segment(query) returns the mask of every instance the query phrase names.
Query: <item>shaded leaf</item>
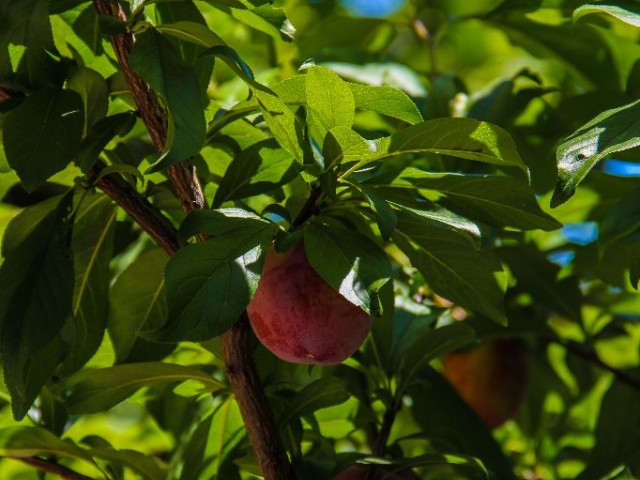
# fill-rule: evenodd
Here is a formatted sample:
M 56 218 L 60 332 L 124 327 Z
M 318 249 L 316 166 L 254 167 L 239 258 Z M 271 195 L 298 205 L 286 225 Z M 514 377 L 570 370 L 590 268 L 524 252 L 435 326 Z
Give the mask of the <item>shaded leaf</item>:
M 82 367 L 93 355 L 101 344 L 107 321 L 109 284 L 111 280 L 110 262 L 112 254 L 113 238 L 116 216 L 115 206 L 109 197 L 99 194 L 86 194 L 75 216 L 71 245 L 74 258 L 75 281 L 71 317 L 66 321 L 60 335 L 67 344 L 66 355 L 59 374 L 66 376 Z
M 351 397 L 342 380 L 332 376 L 324 376 L 306 386 L 296 394 L 288 405 L 285 415 L 280 420 L 280 424 L 284 425 L 294 418 L 309 415 L 318 410 L 346 402 Z
M 596 441 L 585 469 L 577 478 L 577 480 L 586 480 L 605 477 L 618 467 L 633 459 L 637 458 L 640 453 L 640 412 L 636 407 L 640 399 L 640 395 L 637 389 L 616 380 L 606 393 L 603 399 L 595 431 L 595 437 Z
M 171 258 L 166 270 L 166 292 L 169 308 L 168 321 L 161 329 L 145 334 L 147 338 L 164 341 L 201 341 L 221 334 L 237 321 L 249 302 L 257 286 L 265 253 L 273 238 L 275 226 L 269 222 L 253 218 L 244 218 L 240 226 L 234 218 L 227 222 L 235 226 L 231 232 L 218 232 L 216 237 L 195 245 L 189 245 L 181 249 Z
M 534 192 L 524 183 L 508 177 L 485 175 L 473 175 L 430 173 L 411 168 L 404 170 L 401 176 L 418 189 L 428 198 L 459 214 L 491 225 L 502 226 L 509 226 L 526 230 L 533 229 L 554 230 L 563 226 L 542 210 L 535 199 Z M 429 195 L 429 191 L 438 193 Z
M 47 213 L 20 243 L 8 254 L 0 268 L 0 283 L 4 286 L 0 293 L 0 349 L 3 357 L 5 381 L 12 395 L 14 416 L 19 419 L 24 416 L 53 368 L 57 364 L 60 350 L 57 341 L 58 335 L 71 312 L 74 283 L 73 259 L 70 251 L 72 194 L 66 194 L 59 202 L 55 209 Z M 40 360 L 46 360 L 44 367 L 34 364 L 35 356 Z
M 71 90 L 76 91 L 81 97 L 84 109 L 84 119 L 83 138 L 87 135 L 91 126 L 106 115 L 108 107 L 109 97 L 109 90 L 105 79 L 96 71 L 86 67 L 76 66 L 70 71 L 66 86 Z
M 227 200 L 233 200 L 269 192 L 287 183 L 297 176 L 298 172 L 297 163 L 288 152 L 280 148 L 274 140 L 270 139 L 261 141 L 249 147 L 238 154 L 228 166 L 214 196 L 213 206 L 218 207 Z
M 398 212 L 398 223 L 392 239 L 410 260 L 413 266 L 420 271 L 430 286 L 439 294 L 455 303 L 484 314 L 501 324 L 506 324 L 503 302 L 504 280 L 497 280 L 504 275 L 501 264 L 490 251 L 484 249 L 478 250 L 466 234 L 442 227 L 409 214 Z
M 83 128 L 83 120 L 82 116 L 83 106 L 80 96 L 72 90 L 41 90 L 32 94 L 19 106 L 8 113 L 3 128 L 3 142 L 8 163 L 16 171 L 27 191 L 33 191 L 52 175 L 63 170 L 73 159 L 80 145 Z
M 204 144 L 205 136 L 205 118 L 200 98 L 197 75 L 194 68 L 183 60 L 174 46 L 155 29 L 151 28 L 145 32 L 136 36 L 136 42 L 130 56 L 131 65 L 142 78 L 153 88 L 166 104 L 169 115 L 168 134 L 163 154 L 153 166 L 154 171 L 165 168 L 198 153 Z
M 223 384 L 213 378 L 208 374 L 195 368 L 172 364 L 156 362 L 148 362 L 113 366 L 107 368 L 83 371 L 74 379 L 71 393 L 65 402 L 70 413 L 77 414 L 95 413 L 110 409 L 132 395 L 140 388 L 193 380 L 201 382 L 210 392 L 225 388 Z
M 166 322 L 167 314 L 167 308 L 164 290 L 164 278 L 165 266 L 169 259 L 168 255 L 161 249 L 157 248 L 144 252 L 138 257 L 120 274 L 111 288 L 109 296 L 109 311 L 108 328 L 115 352 L 117 363 L 154 360 L 158 360 L 171 351 L 174 346 L 149 342 L 137 335 L 139 331 L 158 329 Z
M 378 291 L 391 279 L 391 265 L 384 251 L 379 248 L 376 244 L 360 233 L 337 226 L 322 220 L 316 220 L 309 224 L 304 233 L 304 245 L 308 260 L 315 271 L 328 283 L 353 304 L 362 308 L 372 315 L 377 316 L 381 315 L 381 305 L 378 296 Z

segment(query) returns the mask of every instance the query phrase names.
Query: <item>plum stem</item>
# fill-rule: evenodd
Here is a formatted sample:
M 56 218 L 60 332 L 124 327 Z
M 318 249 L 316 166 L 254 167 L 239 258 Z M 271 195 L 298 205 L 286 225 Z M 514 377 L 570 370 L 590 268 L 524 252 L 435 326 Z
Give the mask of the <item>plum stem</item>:
M 299 212 L 292 224 L 292 229 L 295 230 L 310 218 L 313 214 L 318 200 L 322 192 L 321 188 L 315 184 L 311 189 L 309 196 Z
M 250 348 L 250 335 L 245 314 L 231 329 L 221 336 L 229 382 L 237 400 L 246 429 L 266 480 L 293 480 L 295 476 L 257 372 Z M 167 128 L 166 113 L 152 90 L 130 66 L 129 57 L 134 41 L 132 34 L 124 33 L 110 37 L 112 46 L 138 109 L 140 117 L 146 127 L 157 150 L 162 151 L 167 138 Z M 123 202 L 124 187 L 117 182 L 112 182 L 103 190 L 119 204 L 169 253 L 174 253 L 178 247 L 176 240 L 175 229 L 165 217 L 151 205 L 145 205 L 141 198 L 129 203 Z M 205 197 L 194 167 L 187 161 L 168 167 L 167 172 L 185 213 L 206 207 Z M 117 3 L 111 0 L 93 0 L 93 5 L 98 14 L 116 17 L 123 21 L 127 20 L 124 12 Z M 312 191 L 315 199 L 309 208 L 310 214 L 319 194 Z M 135 197 L 130 190 L 126 194 Z

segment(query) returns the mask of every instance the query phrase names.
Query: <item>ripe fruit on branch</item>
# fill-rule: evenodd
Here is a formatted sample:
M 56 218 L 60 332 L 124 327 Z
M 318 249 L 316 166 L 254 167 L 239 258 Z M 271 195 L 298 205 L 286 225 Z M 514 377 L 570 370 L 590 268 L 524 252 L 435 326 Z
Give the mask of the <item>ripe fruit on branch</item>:
M 521 405 L 527 385 L 528 373 L 528 364 L 523 343 L 513 339 L 499 339 L 491 341 L 467 351 L 447 355 L 443 361 L 443 374 L 460 395 L 490 428 L 496 428 L 514 416 Z
M 376 471 L 371 480 L 420 480 L 420 477 L 410 469 L 406 469 L 395 471 L 398 467 L 390 465 L 381 465 L 376 467 Z M 330 480 L 366 480 L 370 467 L 366 465 L 354 465 L 342 471 Z
M 247 309 L 250 322 L 257 337 L 265 347 L 284 360 L 294 363 L 329 365 L 338 364 L 354 353 L 365 339 L 371 327 L 372 319 L 367 313 L 344 298 L 318 275 L 309 263 L 302 242 L 284 254 L 277 254 L 272 248 L 268 253 L 257 290 Z

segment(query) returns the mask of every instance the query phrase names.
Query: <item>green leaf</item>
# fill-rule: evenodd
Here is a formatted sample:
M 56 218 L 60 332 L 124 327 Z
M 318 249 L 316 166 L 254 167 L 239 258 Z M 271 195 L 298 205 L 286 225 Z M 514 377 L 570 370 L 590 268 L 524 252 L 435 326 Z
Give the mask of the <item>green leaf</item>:
M 92 69 L 80 66 L 77 66 L 70 70 L 67 86 L 70 90 L 76 91 L 81 97 L 84 109 L 84 119 L 83 138 L 87 136 L 90 128 L 93 124 L 105 117 L 108 108 L 109 96 L 109 90 L 105 79 L 99 73 Z
M 178 21 L 171 23 L 165 23 L 155 28 L 160 32 L 207 48 L 218 45 L 225 45 L 225 42 L 216 34 L 205 25 L 191 21 Z
M 237 154 L 227 168 L 215 194 L 212 206 L 217 207 L 226 201 L 239 199 L 270 192 L 294 179 L 298 173 L 297 162 L 271 138 L 259 142 Z
M 195 368 L 172 364 L 156 362 L 146 362 L 121 365 L 95 370 L 87 370 L 79 373 L 74 380 L 71 393 L 66 402 L 69 412 L 75 414 L 97 413 L 111 408 L 132 395 L 140 388 L 193 380 L 201 382 L 210 392 L 226 388 L 223 384 L 213 378 L 208 374 Z
M 166 104 L 169 113 L 168 124 L 168 135 L 163 154 L 153 166 L 154 171 L 170 166 L 198 153 L 204 144 L 205 136 L 205 119 L 199 92 L 198 79 L 195 69 L 184 61 L 174 46 L 155 29 L 151 28 L 145 32 L 136 36 L 136 42 L 130 56 L 131 67 L 153 88 Z
M 377 153 L 375 143 L 366 140 L 360 135 L 349 127 L 343 126 L 339 126 L 331 129 L 324 138 L 323 147 L 323 154 L 326 169 L 343 162 L 362 161 L 369 159 L 376 158 Z
M 20 106 L 9 112 L 6 118 L 3 129 L 3 142 L 8 163 L 16 171 L 27 191 L 33 191 L 52 175 L 63 170 L 74 157 L 80 145 L 83 128 L 83 120 L 82 116 L 83 106 L 80 96 L 72 90 L 41 90 L 30 95 Z
M 296 117 L 283 101 L 276 96 L 260 89 L 253 88 L 252 91 L 256 98 L 263 114 L 265 121 L 278 143 L 298 161 L 302 162 L 304 154 L 301 144 L 303 137 L 302 126 Z
M 110 291 L 108 328 L 115 352 L 117 363 L 154 360 L 160 359 L 172 350 L 173 346 L 148 342 L 136 334 L 141 331 L 160 328 L 167 320 L 167 307 L 164 289 L 164 277 L 165 267 L 169 257 L 160 247 L 144 252 L 125 269 L 117 278 Z
M 588 461 L 586 469 L 578 476 L 576 480 L 586 480 L 606 477 L 616 468 L 637 457 L 640 453 L 640 412 L 636 407 L 640 399 L 640 395 L 637 389 L 622 382 L 615 381 L 603 398 L 595 431 L 595 437 L 596 441 Z
M 466 118 L 441 118 L 427 121 L 404 129 L 382 140 L 380 150 L 382 158 L 397 154 L 413 152 L 420 153 L 438 153 L 481 162 L 507 167 L 517 167 L 526 172 L 527 168 L 518 154 L 514 141 L 508 133 L 500 127 L 488 123 Z
M 418 189 L 428 198 L 461 215 L 492 225 L 513 227 L 525 230 L 534 229 L 552 230 L 560 228 L 562 225 L 542 210 L 536 201 L 534 193 L 525 183 L 508 177 L 485 175 L 473 175 L 430 173 L 411 168 L 404 170 L 401 176 Z
M 533 298 L 537 305 L 545 305 L 553 311 L 557 312 L 576 322 L 581 322 L 581 311 L 583 300 L 583 295 L 579 286 L 579 280 L 573 276 L 559 279 L 560 267 L 550 262 L 543 253 L 535 249 L 524 246 L 514 246 L 512 247 L 503 247 L 498 250 L 498 254 L 508 266 L 510 271 L 517 280 L 520 288 Z
M 285 425 L 294 418 L 309 415 L 320 409 L 338 405 L 347 401 L 350 397 L 343 381 L 333 376 L 325 376 L 307 385 L 295 395 L 287 407 L 285 415 L 280 420 L 280 425 Z
M 585 16 L 591 14 L 597 14 L 608 15 L 635 27 L 640 27 L 640 9 L 636 2 L 615 2 L 619 4 L 590 4 L 582 5 L 573 11 L 573 20 L 576 21 Z
M 3 18 L 3 31 L 0 35 L 0 44 L 9 43 L 28 46 L 35 49 L 40 48 L 53 48 L 53 39 L 50 21 L 49 20 L 49 0 L 22 0 L 18 2 L 8 1 L 3 1 L 0 5 L 0 17 Z
M 408 393 L 414 401 L 411 411 L 417 425 L 423 433 L 429 439 L 445 445 L 456 445 L 459 452 L 471 455 L 482 460 L 483 464 L 498 478 L 508 480 L 516 478 L 512 470 L 513 466 L 503 453 L 501 448 L 483 422 L 459 396 L 447 381 L 437 372 L 431 368 L 425 368 L 419 374 L 418 381 L 413 382 Z
M 254 213 L 250 211 L 240 208 L 221 208 L 213 210 L 197 210 L 188 215 L 183 221 L 179 228 L 178 237 L 179 243 L 184 244 L 190 238 L 198 234 L 203 234 L 208 236 L 237 235 L 239 236 L 247 230 L 261 230 L 265 228 L 271 228 L 275 229 L 275 226 Z
M 181 480 L 189 480 L 193 478 L 213 478 L 221 480 L 228 477 L 237 478 L 238 474 L 226 476 L 226 469 L 235 465 L 229 465 L 233 459 L 234 450 L 246 442 L 246 430 L 237 403 L 233 397 L 229 397 L 215 409 L 211 416 L 210 428 L 207 433 L 208 439 L 202 462 L 199 469 L 199 475 L 189 477 L 181 475 Z
M 67 343 L 65 359 L 61 367 L 60 374 L 66 376 L 81 368 L 96 352 L 102 341 L 107 321 L 109 283 L 111 279 L 110 263 L 113 246 L 113 238 L 116 216 L 116 207 L 107 195 L 88 193 L 81 201 L 75 217 L 71 246 L 74 257 L 75 280 L 71 317 L 66 321 L 61 333 L 62 339 Z
M 360 307 L 372 315 L 377 316 L 381 315 L 381 307 L 378 292 L 391 279 L 391 265 L 384 251 L 365 236 L 356 231 L 348 230 L 330 223 L 325 220 L 315 220 L 309 224 L 304 233 L 304 241 L 305 249 L 309 262 L 315 271 L 328 283 L 350 302 Z
M 62 440 L 43 428 L 27 426 L 11 426 L 0 429 L 0 456 L 13 457 L 27 457 L 52 455 L 78 459 L 88 462 L 98 470 L 100 469 L 89 453 L 68 440 Z
M 134 112 L 126 112 L 109 116 L 97 121 L 91 128 L 88 134 L 83 140 L 75 159 L 76 163 L 80 169 L 86 172 L 90 169 L 108 144 L 116 135 L 123 136 L 130 131 L 136 122 L 136 116 Z
M 313 66 L 308 69 L 306 79 L 306 102 L 308 110 L 308 121 L 314 129 L 318 138 L 323 139 L 328 131 L 335 127 L 351 127 L 355 117 L 355 102 L 349 86 L 334 72 L 325 67 Z
M 166 293 L 169 307 L 168 322 L 159 330 L 147 334 L 147 338 L 163 341 L 202 341 L 216 336 L 224 332 L 238 320 L 255 292 L 266 251 L 272 240 L 275 226 L 269 222 L 255 218 L 245 218 L 240 222 L 232 218 L 227 222 L 234 227 L 230 232 L 219 232 L 216 237 L 199 244 L 189 245 L 181 249 L 171 258 L 166 270 Z
M 149 480 L 165 480 L 167 477 L 167 472 L 160 468 L 159 463 L 153 456 L 147 455 L 131 449 L 116 449 L 109 446 L 93 446 L 87 450 L 90 455 L 125 467 Z
M 70 248 L 72 195 L 66 194 L 60 201 L 54 210 L 50 211 L 8 255 L 0 267 L 0 284 L 4 286 L 0 293 L 0 349 L 3 357 L 5 381 L 12 395 L 14 414 L 18 419 L 24 416 L 42 386 L 46 382 L 48 374 L 57 363 L 59 352 L 56 339 L 71 311 L 74 282 L 73 262 Z M 38 354 L 41 361 L 45 359 L 49 362 L 39 367 L 33 361 Z M 43 371 L 33 371 L 38 367 Z
M 637 134 L 640 127 L 640 100 L 630 104 L 603 112 L 581 127 L 564 140 L 559 146 L 556 153 L 559 179 L 551 201 L 552 208 L 565 202 L 574 194 L 577 187 L 584 179 L 592 168 L 601 160 L 610 156 L 614 153 L 630 149 L 640 145 L 640 138 Z
M 236 19 L 255 29 L 264 33 L 278 40 L 292 41 L 295 31 L 289 22 L 283 9 L 278 7 L 274 7 L 269 5 L 263 5 L 250 9 L 241 9 L 231 8 L 231 15 Z
M 374 111 L 381 114 L 404 121 L 410 124 L 417 124 L 423 121 L 422 115 L 413 101 L 406 93 L 394 87 L 378 85 L 364 85 L 347 83 L 353 95 L 355 102 L 355 107 L 358 109 Z
M 382 238 L 387 240 L 391 237 L 397 221 L 397 216 L 395 212 L 387 201 L 376 193 L 375 189 L 356 184 L 351 184 L 355 189 L 360 192 L 369 204 L 371 209 L 375 214 L 378 227 Z
M 398 376 L 401 380 L 401 383 L 406 387 L 413 378 L 417 372 L 429 362 L 461 348 L 471 345 L 475 340 L 475 333 L 473 329 L 463 322 L 458 322 L 435 329 L 423 331 L 422 334 L 417 336 L 415 342 L 404 344 L 404 348 L 399 349 L 397 353 L 400 364 Z
M 503 302 L 504 282 L 502 265 L 491 252 L 485 249 L 478 250 L 467 234 L 455 230 L 444 228 L 432 222 L 404 212 L 398 212 L 398 223 L 392 239 L 410 260 L 413 266 L 419 270 L 433 290 L 454 303 L 486 315 L 501 324 L 506 324 Z

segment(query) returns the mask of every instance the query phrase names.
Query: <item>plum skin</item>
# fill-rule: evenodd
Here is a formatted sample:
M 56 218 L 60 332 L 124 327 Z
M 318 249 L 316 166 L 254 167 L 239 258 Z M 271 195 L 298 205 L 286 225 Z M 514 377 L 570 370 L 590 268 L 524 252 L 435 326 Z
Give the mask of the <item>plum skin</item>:
M 272 247 L 267 254 L 261 278 L 255 294 L 247 308 L 250 324 L 261 343 L 278 357 L 288 362 L 302 364 L 335 365 L 352 355 L 364 341 L 371 328 L 372 318 L 363 310 L 346 299 L 319 276 L 308 262 L 302 241 L 285 254 L 278 254 Z
M 496 428 L 515 416 L 523 400 L 528 381 L 528 364 L 523 344 L 519 340 L 509 339 L 498 339 L 486 343 L 465 352 L 448 354 L 443 360 L 443 375 L 490 429 Z

